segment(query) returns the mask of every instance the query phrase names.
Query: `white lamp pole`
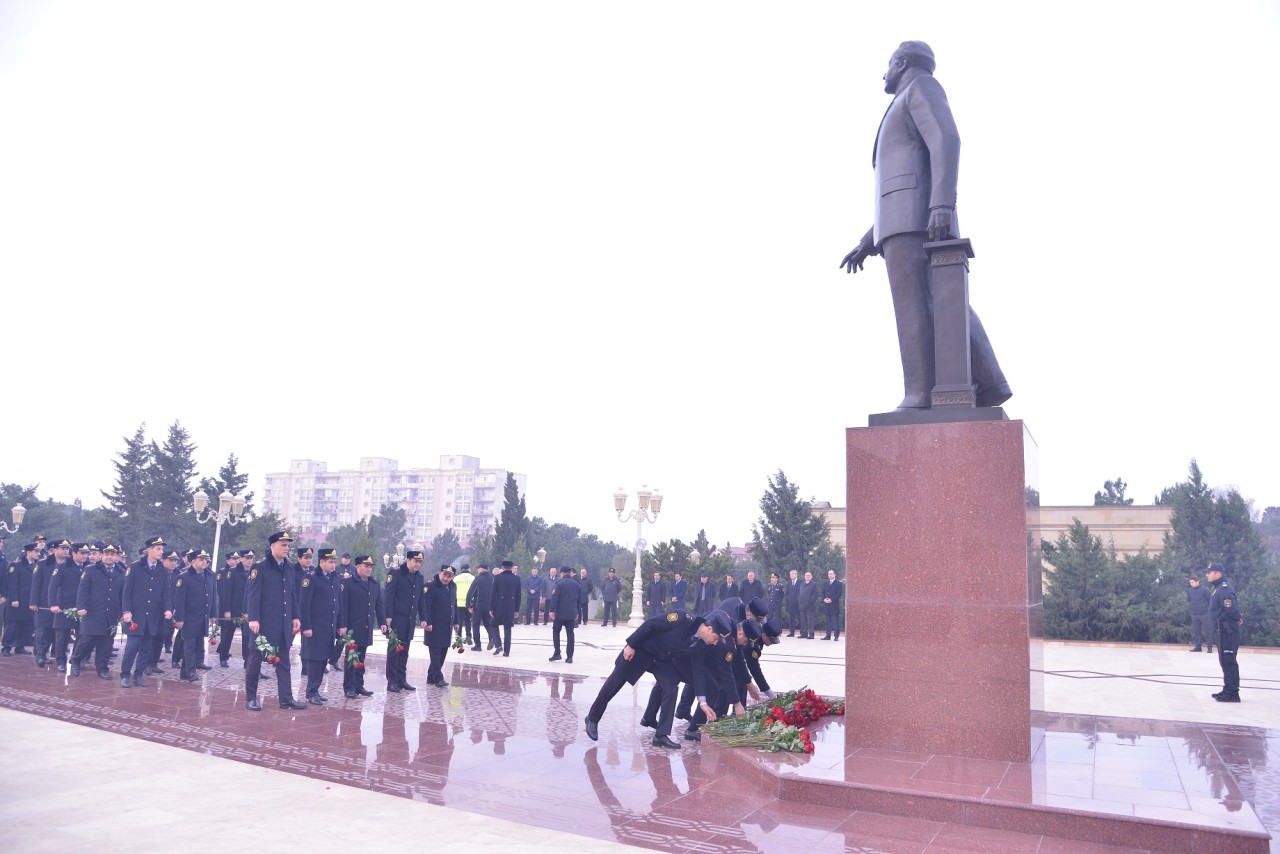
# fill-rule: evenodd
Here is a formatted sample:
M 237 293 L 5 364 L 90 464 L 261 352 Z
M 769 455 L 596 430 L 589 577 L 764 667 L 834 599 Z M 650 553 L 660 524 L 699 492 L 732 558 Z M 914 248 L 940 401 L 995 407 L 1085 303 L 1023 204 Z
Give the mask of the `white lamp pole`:
M 230 491 L 225 491 L 220 495 L 217 509 L 209 508 L 206 514 L 209 498 L 203 490 L 199 490 L 192 496 L 197 522 L 202 523 L 215 522 L 215 536 L 211 565 L 216 570 L 218 565 L 221 526 L 225 524 L 233 526 L 246 520 L 243 514 L 245 502 L 244 498 L 231 495 Z
M 624 517 L 627 495 L 621 486 L 614 496 L 615 508 L 620 522 L 628 522 L 634 519 L 637 524 L 637 537 L 635 543 L 635 567 L 633 583 L 632 608 L 628 626 L 634 628 L 639 627 L 645 620 L 642 599 L 642 556 L 648 545 L 642 536 L 642 526 L 644 522 L 655 523 L 661 509 L 663 498 L 660 494 L 642 485 L 636 494 L 638 507 Z

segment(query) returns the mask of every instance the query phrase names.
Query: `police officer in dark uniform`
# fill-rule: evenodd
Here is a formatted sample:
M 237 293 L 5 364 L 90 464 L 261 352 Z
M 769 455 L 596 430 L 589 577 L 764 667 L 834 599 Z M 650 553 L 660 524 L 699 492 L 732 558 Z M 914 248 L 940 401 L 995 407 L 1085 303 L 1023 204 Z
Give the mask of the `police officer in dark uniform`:
M 229 667 L 230 651 L 233 637 L 237 629 L 240 629 L 242 660 L 247 662 L 249 655 L 249 640 L 245 617 L 244 606 L 249 570 L 241 561 L 241 552 L 233 552 L 228 558 L 228 564 L 217 579 L 220 618 L 219 622 L 220 634 L 217 650 L 220 667 Z
M 1224 677 L 1223 691 L 1210 695 L 1219 702 L 1240 702 L 1239 688 L 1240 678 L 1237 657 L 1242 627 L 1244 620 L 1235 590 L 1225 576 L 1225 569 L 1220 563 L 1211 562 L 1206 570 L 1206 577 L 1213 588 L 1210 601 L 1210 623 L 1217 629 L 1219 636 L 1219 661 Z
M 67 560 L 71 544 L 69 540 L 62 539 L 55 542 L 46 557 L 38 562 L 33 573 L 31 588 L 27 598 L 29 610 L 34 613 L 34 626 L 36 666 L 42 668 L 48 664 L 50 655 L 54 645 L 53 614 L 51 610 L 50 587 L 55 569 Z
M 251 711 L 261 711 L 257 690 L 263 664 L 263 652 L 257 647 L 257 638 L 264 638 L 276 651 L 279 661 L 275 664 L 278 698 L 281 709 L 306 709 L 306 704 L 296 701 L 292 694 L 289 652 L 289 641 L 294 631 L 300 628 L 297 605 L 293 595 L 295 567 L 287 559 L 292 536 L 286 531 L 277 531 L 268 538 L 269 550 L 262 560 L 252 566 L 246 588 L 246 611 L 251 638 L 250 655 L 245 667 L 246 691 L 246 708 Z
M 75 606 L 81 618 L 77 631 L 77 643 L 71 670 L 72 676 L 78 676 L 83 663 L 92 655 L 99 678 L 110 679 L 111 631 L 120 619 L 124 575 L 115 570 L 115 563 L 121 553 L 114 544 L 104 544 L 101 549 L 102 559 L 85 570 L 78 587 Z
M 387 624 L 380 587 L 372 577 L 374 561 L 368 556 L 361 556 L 354 567 L 355 573 L 354 577 L 340 578 L 340 591 L 343 597 L 343 613 L 358 655 L 360 665 L 364 665 L 366 652 L 373 640 L 373 630 L 376 625 L 385 635 L 387 631 Z M 364 687 L 364 667 L 352 667 L 344 661 L 343 676 L 344 695 L 349 698 L 373 696 L 373 692 Z M 322 549 L 320 553 L 322 562 L 327 552 L 332 553 L 332 549 Z
M 443 675 L 443 668 L 453 637 L 452 628 L 455 622 L 457 590 L 452 584 L 453 576 L 452 566 L 446 564 L 425 586 L 422 603 L 422 612 L 425 623 L 423 642 L 429 649 L 430 661 L 426 683 L 441 688 L 449 687 Z
M 420 570 L 424 554 L 423 550 L 411 550 L 406 553 L 405 563 L 387 574 L 383 592 L 388 624 L 395 633 L 403 651 L 398 653 L 388 645 L 386 665 L 389 692 L 410 691 L 417 690 L 407 682 L 407 664 L 410 645 L 417 627 L 425 628 L 427 624 L 424 615 L 424 580 Z
M 145 541 L 143 555 L 126 570 L 122 593 L 122 618 L 127 638 L 122 664 L 120 687 L 144 687 L 142 677 L 150 663 L 149 658 L 164 624 L 172 617 L 172 612 L 166 609 L 167 577 L 160 558 L 165 548 L 163 537 L 155 536 Z
M 673 611 L 648 619 L 628 637 L 623 650 L 615 661 L 615 668 L 602 687 L 585 720 L 586 733 L 593 741 L 598 739 L 598 724 L 609 703 L 625 684 L 634 684 L 646 672 L 653 672 L 662 691 L 660 709 L 652 745 L 667 748 L 678 748 L 678 743 L 669 738 L 673 721 L 679 676 L 675 660 L 680 657 L 689 657 L 693 666 L 699 667 L 692 677 L 701 682 L 700 662 L 704 654 L 698 647 L 702 645 L 715 645 L 733 631 L 732 621 L 722 612 L 714 612 L 706 617 L 695 618 L 682 611 Z M 715 716 L 703 696 L 699 704 L 709 712 L 708 718 L 714 720 Z
M 476 576 L 467 593 L 466 605 L 472 625 L 473 651 L 480 651 L 480 627 L 485 627 L 488 643 L 488 649 L 493 649 L 496 644 L 493 623 L 489 616 L 492 600 L 494 577 L 490 572 L 488 565 L 483 563 L 478 566 Z
M 776 618 L 780 618 L 782 614 L 786 592 L 786 588 L 781 582 L 777 573 L 771 573 L 770 582 L 766 590 L 765 597 L 768 607 L 769 613 Z
M 193 548 L 188 548 L 179 555 L 175 549 L 174 554 L 178 556 L 180 561 L 170 575 L 170 609 L 176 611 L 176 582 L 179 577 L 191 569 L 191 560 L 197 550 Z M 186 647 L 182 637 L 181 629 L 176 625 L 176 617 L 172 627 L 172 632 L 166 636 L 167 643 L 164 650 L 171 655 L 171 666 L 180 668 Z M 164 562 L 168 571 L 168 561 Z
M 523 586 L 512 561 L 506 560 L 501 562 L 501 570 L 495 577 L 492 603 L 490 613 L 493 622 L 495 634 L 499 635 L 499 643 L 495 646 L 493 654 L 497 655 L 501 652 L 504 657 L 509 656 L 514 622 L 519 613 Z
M 71 559 L 53 570 L 49 589 L 50 611 L 53 615 L 54 651 L 58 672 L 68 672 L 67 652 L 72 632 L 79 622 L 67 613 L 76 611 L 76 601 L 80 580 L 87 566 L 88 544 L 83 542 L 72 544 L 70 554 Z
M 768 613 L 768 606 L 762 598 L 754 598 L 749 602 L 745 602 L 739 597 L 731 597 L 719 603 L 714 610 L 727 614 L 735 625 L 747 619 L 762 623 Z M 684 720 L 693 720 L 694 700 L 698 694 L 698 688 L 691 679 L 681 679 L 685 684 L 680 696 L 675 716 Z M 713 681 L 723 689 L 712 696 L 711 704 L 718 714 L 723 714 L 730 704 L 728 700 L 732 694 L 729 669 L 727 667 L 722 674 L 716 676 Z M 733 654 L 735 648 L 731 638 L 717 654 L 717 660 L 712 662 L 718 667 L 726 652 Z
M 303 576 L 299 611 L 302 633 L 300 656 L 305 665 L 307 702 L 321 706 L 328 700 L 320 694 L 320 684 L 337 638 L 347 631 L 339 580 L 335 572 L 337 563 L 336 550 L 329 548 L 320 550 L 319 569 Z
M 179 630 L 179 636 L 183 645 L 183 653 L 179 660 L 181 665 L 180 678 L 186 681 L 196 682 L 199 676 L 198 671 L 211 669 L 204 661 L 204 640 L 217 612 L 216 580 L 209 574 L 208 567 L 211 555 L 202 548 L 192 554 L 189 569 L 180 573 L 174 584 L 174 624 Z
M 302 582 L 315 571 L 313 564 L 316 550 L 308 546 L 297 550 L 295 554 L 294 569 L 295 591 L 294 589 L 295 602 L 301 602 Z M 301 674 L 306 675 L 308 671 L 308 659 L 300 658 Z M 291 636 L 289 642 L 291 647 L 295 636 Z
M 4 576 L 0 578 L 0 604 L 6 608 L 3 636 L 0 646 L 0 654 L 7 656 L 14 654 L 30 654 L 26 647 L 32 645 L 34 616 L 28 607 L 28 597 L 32 589 L 32 577 L 36 568 L 39 548 L 35 541 L 24 545 L 20 556 L 8 566 Z
M 144 675 L 158 676 L 166 672 L 160 665 L 162 655 L 166 652 L 172 653 L 174 629 L 171 617 L 166 617 L 162 622 L 159 633 L 154 636 L 152 642 L 150 663 Z M 180 562 L 180 555 L 177 549 L 166 547 L 161 556 L 161 565 L 164 571 L 164 610 L 172 614 L 173 607 L 174 587 Z
M 580 600 L 582 588 L 579 581 L 572 577 L 572 567 L 562 566 L 559 571 L 560 577 L 553 592 L 550 611 L 553 623 L 553 641 L 554 651 L 549 661 L 560 661 L 561 655 L 560 637 L 562 628 L 567 632 L 566 663 L 573 663 L 575 625 L 579 614 Z

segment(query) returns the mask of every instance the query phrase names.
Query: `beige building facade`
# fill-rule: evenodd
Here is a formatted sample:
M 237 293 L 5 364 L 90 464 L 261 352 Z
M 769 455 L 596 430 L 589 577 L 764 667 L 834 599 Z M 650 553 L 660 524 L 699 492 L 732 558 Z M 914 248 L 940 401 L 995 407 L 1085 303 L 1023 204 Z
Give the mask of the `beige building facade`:
M 1166 505 L 1081 505 L 1077 506 L 1043 506 L 1039 508 L 1039 521 L 1032 526 L 1033 536 L 1055 543 L 1059 535 L 1066 532 L 1077 518 L 1089 528 L 1091 535 L 1101 538 L 1104 546 L 1114 549 L 1118 555 L 1136 554 L 1143 548 L 1153 554 L 1162 552 L 1164 534 L 1170 531 L 1171 507 Z M 823 517 L 829 525 L 831 543 L 847 550 L 847 520 L 845 507 L 832 507 L 830 502 L 816 501 L 813 506 L 814 511 Z
M 335 528 L 367 519 L 387 503 L 406 510 L 406 538 L 408 542 L 426 543 L 451 528 L 466 547 L 474 530 L 493 531 L 502 512 L 507 470 L 481 467 L 479 458 L 462 455 L 443 455 L 437 467 L 401 469 L 395 459 L 376 457 L 361 458 L 357 468 L 329 472 L 326 462 L 307 459 L 292 460 L 288 471 L 267 474 L 262 501 L 265 509 L 282 517 L 306 539 L 320 541 Z M 512 473 L 521 496 L 525 495 L 526 475 Z

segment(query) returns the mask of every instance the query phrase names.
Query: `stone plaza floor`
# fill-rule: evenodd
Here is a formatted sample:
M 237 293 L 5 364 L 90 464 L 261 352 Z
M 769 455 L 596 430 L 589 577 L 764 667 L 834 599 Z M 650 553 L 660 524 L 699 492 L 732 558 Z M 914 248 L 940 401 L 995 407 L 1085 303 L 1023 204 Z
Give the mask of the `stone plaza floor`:
M 1076 807 L 1177 823 L 1191 816 L 1204 831 L 1192 850 L 1235 850 L 1213 828 L 1231 828 L 1259 840 L 1280 828 L 1280 653 L 1242 651 L 1243 703 L 1224 706 L 1207 698 L 1218 687 L 1216 658 L 1175 647 L 1048 643 L 1045 654 L 1047 712 L 1037 720 L 1046 732 L 1040 765 L 955 761 L 917 754 L 879 755 L 845 750 L 842 718 L 816 728 L 816 754 L 772 756 L 685 742 L 679 752 L 653 748 L 638 721 L 651 683 L 624 690 L 611 704 L 596 744 L 586 738 L 581 722 L 628 631 L 624 628 L 581 628 L 573 666 L 551 661 L 549 629 L 521 626 L 510 658 L 471 651 L 448 658 L 446 690 L 424 686 L 426 649 L 415 642 L 409 671 L 416 693 L 386 694 L 380 657 L 370 655 L 368 700 L 343 699 L 340 672 L 325 676 L 328 706 L 293 712 L 277 709 L 273 681 L 260 685 L 264 712 L 245 711 L 241 662 L 204 672 L 198 684 L 179 683 L 173 671 L 128 691 L 87 671 L 75 679 L 33 666 L 30 656 L 0 657 L 0 787 L 0 826 L 11 851 L 214 850 L 271 839 L 274 848 L 386 843 L 401 837 L 440 851 L 504 844 L 528 851 L 572 846 L 585 853 L 628 845 L 670 852 L 982 851 L 1069 852 L 1165 850 L 1137 831 L 1110 844 L 968 824 L 953 817 L 911 817 L 831 802 L 820 794 L 796 799 L 758 777 L 752 767 L 764 761 L 798 786 L 834 779 L 855 789 L 861 782 L 918 797 L 941 793 L 962 798 L 975 809 L 1041 804 L 1073 814 Z M 780 689 L 807 685 L 827 695 L 842 695 L 845 644 L 788 639 L 766 654 L 766 672 Z M 294 695 L 301 694 L 294 650 Z

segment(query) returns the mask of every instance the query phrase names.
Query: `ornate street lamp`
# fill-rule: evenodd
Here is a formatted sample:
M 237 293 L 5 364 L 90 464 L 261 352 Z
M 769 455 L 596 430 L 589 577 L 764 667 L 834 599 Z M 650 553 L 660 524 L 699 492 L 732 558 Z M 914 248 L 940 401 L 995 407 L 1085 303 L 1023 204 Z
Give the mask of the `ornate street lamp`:
M 619 521 L 625 523 L 634 519 L 637 524 L 637 537 L 635 543 L 635 564 L 631 615 L 627 625 L 633 628 L 638 627 L 644 622 L 642 598 L 641 558 L 648 545 L 642 536 L 642 526 L 644 522 L 655 523 L 661 509 L 663 497 L 643 484 L 636 494 L 638 508 L 624 515 L 628 496 L 621 486 L 614 496 L 615 508 Z
M 233 526 L 246 520 L 243 514 L 245 502 L 243 497 L 234 496 L 228 491 L 224 491 L 219 497 L 216 511 L 212 508 L 205 512 L 210 499 L 201 489 L 193 495 L 196 522 L 202 523 L 215 522 L 215 538 L 212 556 L 211 567 L 218 568 L 218 555 L 220 543 L 220 532 L 223 524 Z
M 12 513 L 13 527 L 9 527 L 6 523 L 0 520 L 0 530 L 12 534 L 17 533 L 25 516 L 26 510 L 21 504 L 15 504 L 12 509 Z

